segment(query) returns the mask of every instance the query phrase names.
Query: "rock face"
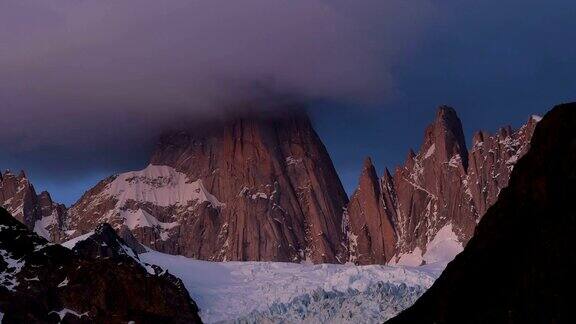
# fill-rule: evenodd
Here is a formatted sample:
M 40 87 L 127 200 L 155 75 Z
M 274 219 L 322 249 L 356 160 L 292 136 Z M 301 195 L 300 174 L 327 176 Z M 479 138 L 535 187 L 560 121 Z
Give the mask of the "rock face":
M 365 160 L 358 188 L 351 197 L 347 210 L 344 217 L 345 230 L 349 234 L 348 239 L 350 243 L 350 261 L 362 264 L 384 264 L 394 255 L 397 239 L 395 230 L 396 216 L 394 212 L 396 209 L 394 188 L 386 185 L 390 178 L 387 172 L 381 183 L 370 158 Z
M 66 215 L 66 209 L 64 205 L 53 202 L 49 193 L 45 191 L 37 195 L 35 190 L 23 171 L 16 175 L 8 171 L 0 174 L 0 207 L 4 207 L 17 219 L 39 235 L 51 241 L 59 241 L 62 234 L 61 232 Z
M 332 263 L 346 261 L 347 252 L 343 243 L 342 212 L 348 200 L 328 154 L 306 115 L 300 110 L 296 109 L 284 114 L 238 116 L 205 128 L 167 133 L 162 137 L 148 167 L 142 171 L 125 173 L 106 179 L 89 191 L 70 209 L 68 229 L 77 231 L 72 235 L 78 235 L 92 230 L 99 223 L 108 221 L 115 229 L 126 228 L 142 243 L 163 252 L 208 260 L 300 261 L 308 259 L 316 263 L 325 262 Z
M 576 214 L 574 210 L 574 199 L 576 192 L 576 104 L 566 104 L 555 108 L 538 124 L 531 144 L 532 148 L 515 166 L 508 187 L 502 190 L 496 203 L 490 208 L 480 222 L 473 237 L 462 253 L 451 262 L 441 276 L 416 304 L 388 323 L 574 323 L 576 318 L 571 301 L 574 293 L 573 270 L 576 265 L 576 253 L 573 248 L 576 244 Z
M 197 307 L 183 287 L 171 278 L 146 269 L 141 264 L 126 254 L 118 253 L 91 254 L 96 251 L 105 252 L 92 248 L 115 241 L 121 242 L 118 238 L 110 237 L 114 232 L 108 232 L 107 236 L 95 235 L 92 239 L 92 245 L 88 244 L 73 251 L 59 245 L 50 244 L 44 239 L 31 232 L 23 225 L 7 213 L 4 209 L 0 208 L 0 313 L 3 313 L 3 323 L 60 323 L 127 323 L 131 321 L 139 323 L 201 323 Z M 109 237 L 107 241 L 97 241 L 103 237 Z M 125 252 L 130 249 L 124 246 Z
M 425 131 L 424 142 L 418 153 L 410 152 L 404 165 L 397 168 L 393 178 L 387 170 L 379 182 L 374 172 L 365 166 L 360 179 L 359 187 L 352 197 L 346 214 L 348 243 L 351 253 L 350 260 L 359 264 L 390 262 L 414 266 L 439 261 L 448 261 L 459 252 L 472 235 L 477 223 L 488 207 L 494 203 L 501 189 L 507 186 L 510 173 L 516 161 L 528 151 L 530 139 L 539 117 L 533 117 L 516 132 L 509 127 L 503 128 L 495 135 L 479 132 L 475 134 L 472 150 L 466 148 L 461 122 L 453 108 L 443 106 L 438 109 L 435 120 Z M 383 253 L 381 242 L 386 242 L 387 247 Z M 387 229 L 379 232 L 373 228 Z

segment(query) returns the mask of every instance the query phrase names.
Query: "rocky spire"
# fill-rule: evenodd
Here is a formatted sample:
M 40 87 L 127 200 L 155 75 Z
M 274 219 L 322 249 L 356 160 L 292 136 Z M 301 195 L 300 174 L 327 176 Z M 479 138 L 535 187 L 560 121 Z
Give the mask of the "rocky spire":
M 393 214 L 387 210 L 393 206 L 387 206 L 393 204 L 390 198 L 390 187 L 381 188 L 381 184 L 374 167 L 370 158 L 366 158 L 360 178 L 358 188 L 352 196 L 347 210 L 350 227 L 349 228 L 350 234 L 347 236 L 353 238 L 350 246 L 351 254 L 351 259 L 358 264 L 386 263 L 391 258 L 394 253 L 396 241 L 396 236 L 393 221 Z M 386 191 L 386 197 L 383 196 Z
M 456 112 L 453 108 L 446 106 L 440 106 L 437 111 L 435 120 L 426 130 L 423 148 L 427 150 L 432 144 L 435 149 L 435 155 L 439 162 L 448 162 L 455 157 L 460 158 L 465 171 L 468 165 L 468 156 L 462 124 Z

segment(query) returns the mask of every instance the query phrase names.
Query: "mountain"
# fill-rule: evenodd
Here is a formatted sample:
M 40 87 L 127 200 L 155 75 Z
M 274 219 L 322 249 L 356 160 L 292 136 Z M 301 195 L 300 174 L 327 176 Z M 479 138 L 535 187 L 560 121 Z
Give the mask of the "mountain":
M 100 226 L 96 233 L 89 238 L 92 243 L 70 250 L 59 245 L 52 244 L 29 230 L 0 207 L 0 311 L 3 323 L 22 323 L 26 322 L 43 323 L 92 323 L 96 322 L 117 323 L 126 323 L 132 321 L 140 323 L 200 323 L 197 306 L 188 294 L 181 281 L 175 281 L 173 276 L 167 276 L 134 259 L 135 255 L 111 230 L 106 232 L 109 240 L 99 240 L 107 226 Z M 104 249 L 103 245 L 115 242 L 120 244 L 112 248 L 121 248 L 124 253 L 93 254 L 95 244 Z
M 387 169 L 382 177 L 378 178 L 370 161 L 365 162 L 358 188 L 352 196 L 345 215 L 346 229 L 351 261 L 360 264 L 382 263 L 401 264 L 416 266 L 425 263 L 450 260 L 459 252 L 472 235 L 477 223 L 488 207 L 494 203 L 501 189 L 506 187 L 510 173 L 516 161 L 528 151 L 532 134 L 539 118 L 534 116 L 516 132 L 509 127 L 503 128 L 495 135 L 480 131 L 475 134 L 472 149 L 467 149 L 461 122 L 453 108 L 443 106 L 438 109 L 434 122 L 426 128 L 423 144 L 417 154 L 410 150 L 405 164 L 397 168 L 393 177 Z
M 117 230 L 130 231 L 141 243 L 159 251 L 206 260 L 294 261 L 310 260 L 315 263 L 337 263 L 346 260 L 347 253 L 341 228 L 343 211 L 348 199 L 330 158 L 325 148 L 304 111 L 297 107 L 281 113 L 242 114 L 201 127 L 170 132 L 162 136 L 147 168 L 140 171 L 124 173 L 104 180 L 86 193 L 68 212 L 68 230 L 75 236 L 91 231 L 99 223 L 108 222 Z
M 399 264 L 414 266 L 452 259 L 470 239 L 479 220 L 508 182 L 510 172 L 518 159 L 528 151 L 532 134 L 540 117 L 533 116 L 518 131 L 506 126 L 494 134 L 481 131 L 474 134 L 471 148 L 467 149 L 461 122 L 454 109 L 442 105 L 424 134 L 424 141 L 417 153 L 410 151 L 404 165 L 397 167 L 393 174 L 387 168 L 380 178 L 371 160 L 365 160 L 357 189 L 348 200 L 329 156 L 304 111 L 298 108 L 276 112 L 236 114 L 220 120 L 166 133 L 161 137 L 146 169 L 110 176 L 89 190 L 68 210 L 52 201 L 47 193 L 37 195 L 25 175 L 3 174 L 0 189 L 0 202 L 31 229 L 54 242 L 62 242 L 92 231 L 101 223 L 110 223 L 124 241 L 140 254 L 145 251 L 142 244 L 162 252 L 213 261 L 235 260 L 300 262 L 306 260 L 316 263 Z
M 508 187 L 502 190 L 497 201 L 487 212 L 478 225 L 474 235 L 465 248 L 448 266 L 440 277 L 416 304 L 388 323 L 575 323 L 576 318 L 571 301 L 574 293 L 573 270 L 576 266 L 575 238 L 576 228 L 576 214 L 574 210 L 574 199 L 576 192 L 576 103 L 557 106 L 543 118 L 536 128 L 530 151 L 515 165 Z
M 48 192 L 44 191 L 37 195 L 33 186 L 23 171 L 16 175 L 8 171 L 6 171 L 0 174 L 0 207 L 4 207 L 17 219 L 39 235 L 50 241 L 58 241 L 61 239 L 62 229 L 66 216 L 66 210 L 65 206 L 54 202 Z

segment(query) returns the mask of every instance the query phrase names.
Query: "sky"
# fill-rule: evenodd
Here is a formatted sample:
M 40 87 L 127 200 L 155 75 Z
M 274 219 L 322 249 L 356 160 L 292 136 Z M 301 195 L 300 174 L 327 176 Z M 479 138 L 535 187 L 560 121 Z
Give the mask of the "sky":
M 576 27 L 576 2 L 565 0 L 543 1 L 527 0 L 442 0 L 366 0 L 356 1 L 334 0 L 245 0 L 241 1 L 205 0 L 2 0 L 0 4 L 0 169 L 25 170 L 38 191 L 49 190 L 55 200 L 69 204 L 107 175 L 145 167 L 157 134 L 168 127 L 215 118 L 239 101 L 258 96 L 262 90 L 297 96 L 310 103 L 310 113 L 349 194 L 355 189 L 364 156 L 372 156 L 380 173 L 403 162 L 410 148 L 418 149 L 425 129 L 442 103 L 458 110 L 469 143 L 473 131 L 480 129 L 492 131 L 503 125 L 521 126 L 532 114 L 543 114 L 555 104 L 576 100 L 576 44 L 573 40 Z

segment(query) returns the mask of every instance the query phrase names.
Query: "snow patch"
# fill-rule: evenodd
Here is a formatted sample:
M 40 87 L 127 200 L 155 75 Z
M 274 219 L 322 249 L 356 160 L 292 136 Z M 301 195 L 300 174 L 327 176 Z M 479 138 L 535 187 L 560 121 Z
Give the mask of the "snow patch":
M 107 187 L 105 194 L 113 197 L 118 200 L 117 207 L 121 207 L 125 205 L 127 201 L 131 200 L 139 202 L 149 202 L 159 206 L 167 207 L 170 206 L 184 206 L 191 202 L 195 202 L 199 204 L 203 202 L 208 202 L 214 207 L 220 207 L 224 205 L 204 187 L 201 179 L 191 182 L 185 174 L 177 171 L 173 168 L 168 166 L 150 165 L 143 170 L 123 173 L 117 176 Z
M 460 155 L 456 154 L 449 160 L 448 164 L 450 167 L 454 167 L 457 168 L 462 165 L 462 161 Z
M 433 155 L 435 151 L 435 144 L 432 144 L 428 149 L 424 156 L 424 159 L 426 159 Z
M 290 156 L 286 158 L 286 161 L 287 165 L 295 165 L 301 163 L 302 163 L 302 159 L 295 159 L 294 157 Z
M 125 220 L 124 224 L 131 230 L 140 227 L 158 227 L 165 230 L 168 230 L 175 227 L 179 225 L 179 222 L 164 223 L 159 221 L 153 216 L 142 209 L 136 210 L 131 210 L 121 213 Z
M 16 276 L 22 269 L 25 264 L 24 260 L 18 260 L 13 258 L 11 254 L 7 251 L 0 249 L 0 256 L 7 265 L 4 270 L 0 274 L 0 285 L 3 286 L 10 291 L 15 291 L 15 287 L 19 284 L 16 278 Z
M 453 260 L 455 256 L 463 251 L 463 245 L 458 239 L 453 230 L 452 224 L 447 224 L 438 231 L 432 240 L 427 243 L 426 247 L 426 251 L 424 254 L 418 246 L 412 252 L 402 254 L 392 259 L 389 263 L 389 265 L 417 266 L 425 264 L 428 265 L 432 265 L 435 267 L 444 267 L 449 262 Z
M 437 232 L 433 240 L 427 244 L 426 252 L 423 257 L 424 261 L 428 264 L 439 262 L 448 262 L 454 259 L 455 256 L 464 250 L 462 244 L 458 239 L 452 228 L 452 224 L 447 224 Z
M 51 235 L 49 229 L 50 226 L 57 225 L 55 212 L 49 216 L 44 217 L 38 220 L 36 220 L 33 231 L 40 236 L 44 238 L 49 241 L 51 241 Z
M 398 256 L 396 261 L 394 257 L 389 263 L 389 265 L 396 265 L 409 266 L 416 267 L 422 265 L 423 258 L 422 255 L 422 250 L 418 247 L 417 247 L 410 253 L 405 253 Z
M 251 195 L 251 199 L 253 200 L 260 199 L 268 199 L 268 195 L 265 193 L 261 192 L 257 192 L 257 193 Z
M 60 283 L 59 283 L 57 287 L 63 287 L 67 286 L 69 282 L 68 277 L 67 277 Z
M 83 317 L 88 315 L 88 312 L 83 313 L 81 314 L 73 310 L 66 308 L 61 309 L 63 310 L 57 311 L 52 311 L 48 314 L 56 313 L 60 318 L 62 321 L 67 314 L 71 314 L 79 318 Z
M 92 231 L 87 233 L 76 237 L 61 244 L 63 246 L 69 249 L 73 249 L 76 245 L 78 243 L 85 240 L 94 234 L 94 232 Z

